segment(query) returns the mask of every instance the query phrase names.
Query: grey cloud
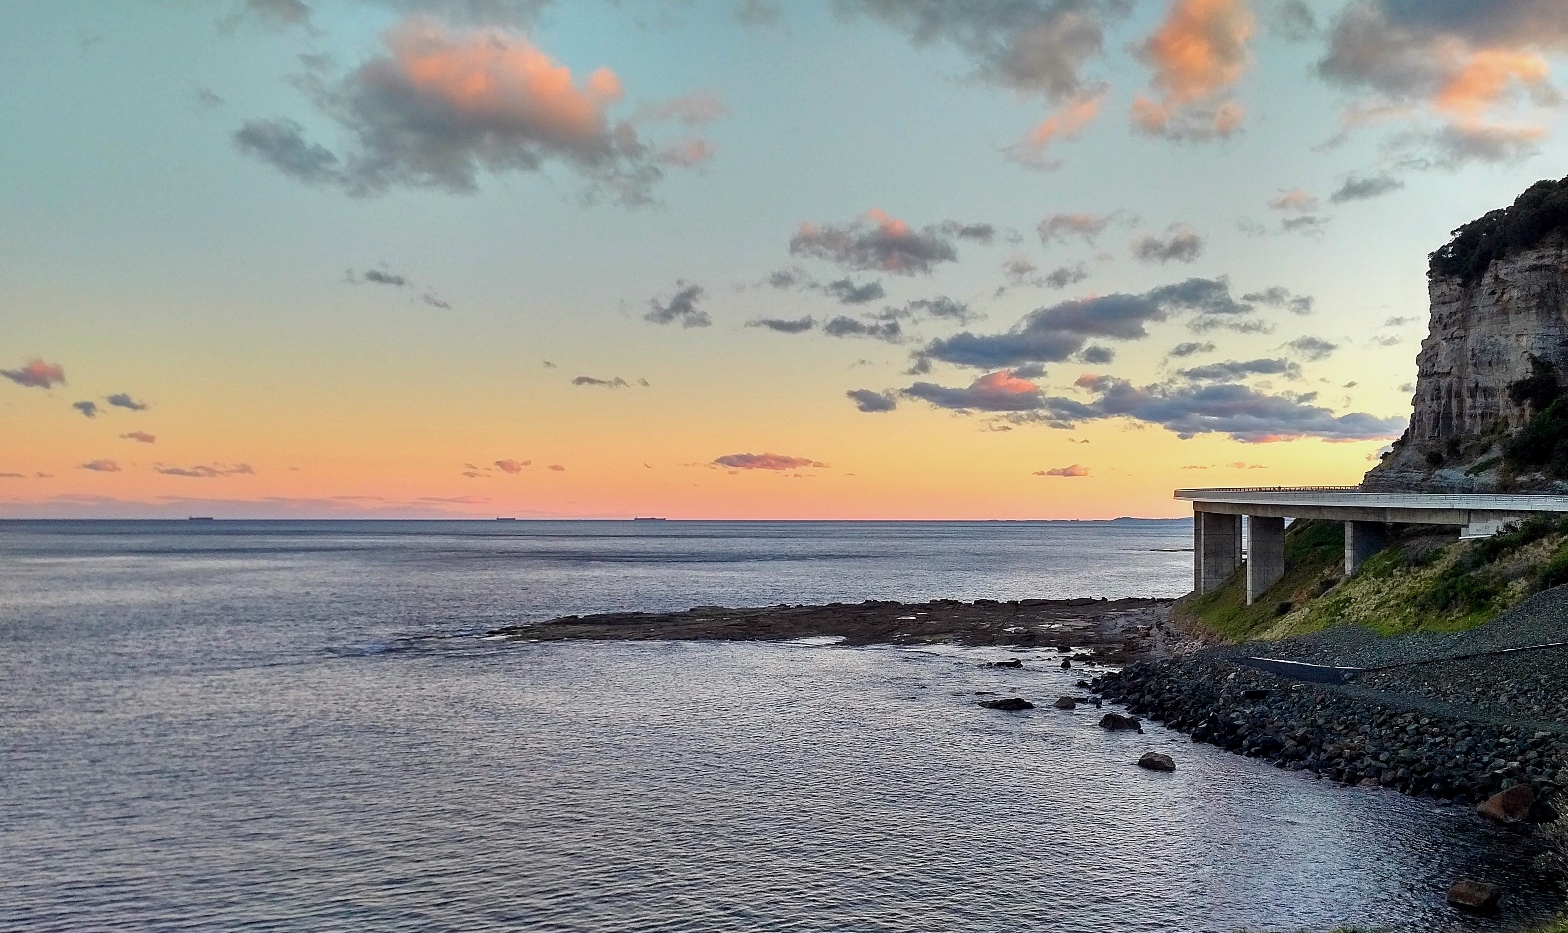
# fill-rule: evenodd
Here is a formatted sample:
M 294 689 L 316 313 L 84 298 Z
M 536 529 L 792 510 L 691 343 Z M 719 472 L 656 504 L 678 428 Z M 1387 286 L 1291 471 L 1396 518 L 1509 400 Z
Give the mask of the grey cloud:
M 565 165 L 587 181 L 589 195 L 608 193 L 627 207 L 649 203 L 653 186 L 664 177 L 655 152 L 628 122 L 610 122 L 605 112 L 621 94 L 618 85 L 588 76 L 581 86 L 558 87 L 537 82 L 507 58 L 496 57 L 497 45 L 532 54 L 528 40 L 493 32 L 469 35 L 449 32 L 436 18 L 410 17 L 386 33 L 387 54 L 372 57 L 341 79 L 329 77 L 318 67 L 294 81 L 353 142 L 346 157 L 305 139 L 301 125 L 289 119 L 249 120 L 233 137 L 239 150 L 300 181 L 359 197 L 379 196 L 398 186 L 467 194 L 478 191 L 478 173 L 537 172 L 549 164 Z M 478 53 L 490 60 L 485 73 L 491 85 L 484 108 L 460 99 L 457 90 L 412 71 L 410 60 L 467 60 Z M 482 3 L 460 4 L 477 12 Z
M 881 320 L 909 320 L 916 321 L 926 319 L 948 321 L 958 323 L 968 323 L 976 318 L 969 305 L 946 296 L 939 296 L 929 299 L 917 299 L 906 302 L 902 308 L 888 307 L 875 316 Z
M 892 392 L 878 392 L 867 389 L 848 390 L 845 395 L 854 402 L 859 411 L 867 413 L 882 413 L 894 411 L 897 406 L 897 400 Z
M 1540 128 L 1484 125 L 1468 126 L 1447 124 L 1429 136 L 1439 153 L 1438 165 L 1447 168 L 1456 168 L 1472 161 L 1495 163 L 1516 163 L 1538 153 L 1545 134 Z
M 1058 103 L 1080 92 L 1084 85 L 1080 70 L 1103 50 L 1105 19 L 1123 12 L 1126 5 L 1115 0 L 1011 0 L 835 0 L 840 12 L 862 14 L 894 27 L 920 46 L 944 41 L 959 49 L 975 62 L 978 78 L 1021 93 L 1036 94 Z
M 1045 401 L 1039 389 L 1031 383 L 1004 371 L 983 376 L 968 387 L 960 388 L 948 387 L 926 382 L 917 382 L 901 392 L 905 397 L 922 400 L 936 407 L 958 411 L 1011 412 L 1037 411 L 1045 407 Z
M 81 464 L 78 468 L 89 471 L 98 472 L 121 472 L 122 470 L 116 461 L 107 459 L 98 459 Z
M 1389 174 L 1382 172 L 1369 175 L 1350 175 L 1330 197 L 1330 202 L 1337 204 L 1370 199 L 1404 188 L 1405 182 Z
M 136 400 L 126 393 L 116 393 L 106 397 L 105 401 L 112 406 L 133 411 L 143 411 L 149 408 L 148 404 Z
M 1398 316 L 1387 318 L 1382 326 L 1387 327 L 1401 327 L 1409 324 L 1415 322 L 1416 318 L 1404 316 Z
M 603 379 L 584 375 L 576 377 L 571 381 L 574 386 L 588 386 L 608 388 L 612 389 L 629 388 L 631 384 L 621 377 L 614 377 L 610 379 Z
M 1288 309 L 1292 314 L 1307 315 L 1313 311 L 1314 299 L 1310 296 L 1292 294 L 1288 289 L 1278 286 L 1274 286 L 1264 290 L 1243 295 L 1241 301 Z
M 363 281 L 400 288 L 404 287 L 408 284 L 406 277 L 388 271 L 376 269 L 369 269 L 362 274 Z M 348 274 L 350 281 L 354 281 L 354 274 L 351 269 Z
M 1172 348 L 1167 355 L 1173 358 L 1184 358 L 1201 353 L 1213 352 L 1216 348 L 1216 344 L 1204 342 L 1183 342 Z
M 1326 358 L 1338 349 L 1338 345 L 1318 337 L 1310 336 L 1303 336 L 1291 341 L 1286 345 L 1302 355 L 1309 361 L 1318 361 Z
M 1173 231 L 1166 240 L 1153 236 L 1143 236 L 1134 241 L 1132 248 L 1134 256 L 1141 262 L 1165 264 L 1174 261 L 1185 263 L 1194 262 L 1203 252 L 1203 241 L 1195 232 L 1187 228 L 1180 228 Z
M 248 463 L 231 464 L 216 463 L 211 465 L 197 465 L 189 468 L 161 465 L 154 466 L 154 471 L 160 474 L 192 478 L 213 478 L 237 475 L 252 475 L 256 472 Z
M 1318 215 L 1304 215 L 1299 217 L 1283 218 L 1280 223 L 1281 231 L 1285 233 L 1298 233 L 1315 237 L 1321 237 L 1326 229 L 1329 219 Z
M 1037 363 L 1029 363 L 1010 368 L 1013 376 L 1025 379 L 1037 379 L 1046 376 L 1046 369 L 1043 364 Z
M 203 108 L 210 110 L 223 106 L 226 102 L 224 98 L 208 88 L 199 86 L 194 89 L 194 96 L 197 103 Z
M 996 368 L 1031 362 L 1062 362 L 1079 352 L 1092 337 L 1137 341 L 1148 336 L 1146 324 L 1164 321 L 1174 314 L 1229 315 L 1252 311 L 1252 306 L 1236 302 L 1230 294 L 1228 279 L 1195 279 L 1159 287 L 1138 295 L 1119 293 L 1065 302 L 1033 311 L 1005 334 L 979 335 L 968 332 L 933 341 L 921 353 L 922 357 L 965 366 Z
M 94 402 L 90 401 L 79 401 L 72 404 L 72 408 L 76 410 L 89 419 L 96 417 L 100 410 Z
M 1059 267 L 1043 277 L 1041 281 L 1048 287 L 1059 290 L 1085 280 L 1090 276 L 1083 262 L 1070 267 L 1066 266 Z
M 767 284 L 776 289 L 791 289 L 815 284 L 808 274 L 798 266 L 795 266 L 775 271 L 768 276 Z
M 1089 275 L 1086 265 L 1081 262 L 1071 266 L 1061 266 L 1044 275 L 1038 275 L 1039 268 L 1020 255 L 1003 264 L 1003 269 L 1010 285 L 1021 286 L 1046 287 L 1059 290 L 1087 279 Z
M 1299 378 L 1301 373 L 1300 366 L 1291 360 L 1279 358 L 1244 361 L 1227 361 L 1208 364 L 1179 371 L 1177 375 L 1195 382 L 1228 382 L 1254 375 L 1281 375 L 1291 378 Z
M 996 228 L 991 224 L 986 223 L 966 224 L 949 220 L 942 223 L 939 227 L 944 234 L 961 239 L 966 239 L 986 245 L 991 244 L 996 236 Z
M 876 323 L 869 323 L 845 316 L 838 316 L 826 322 L 823 326 L 823 334 L 834 337 L 867 337 L 894 343 L 900 341 L 903 335 L 899 324 L 895 319 Z
M 650 311 L 644 315 L 644 319 L 653 323 L 665 325 L 679 321 L 684 328 L 705 327 L 710 326 L 712 322 L 707 312 L 701 310 L 696 306 L 706 292 L 700 285 L 679 279 L 676 284 L 677 292 L 666 302 L 661 302 L 656 298 L 648 300 Z
M 1316 37 L 1319 33 L 1320 29 L 1316 16 L 1310 6 L 1303 0 L 1279 0 L 1267 7 L 1267 21 L 1271 31 L 1289 41 L 1306 41 Z
M 759 327 L 781 333 L 792 334 L 802 333 L 811 330 L 815 324 L 814 320 L 810 315 L 797 319 L 782 319 L 768 318 L 751 321 L 746 323 L 745 327 Z
M 885 297 L 885 291 L 880 282 L 855 283 L 849 277 L 830 282 L 822 287 L 823 292 L 835 298 L 841 303 L 847 305 L 859 305 L 868 303 Z
M 447 302 L 439 298 L 432 292 L 427 291 L 421 295 L 421 301 L 425 304 L 434 307 L 442 309 L 450 310 L 452 306 Z
M 1036 229 L 1042 243 L 1065 242 L 1070 237 L 1079 237 L 1092 246 L 1101 234 L 1120 216 L 1120 212 L 1114 212 L 1109 214 L 1101 215 L 1082 213 L 1059 213 L 1048 216 L 1037 225 Z
M 832 225 L 803 224 L 790 243 L 790 254 L 808 256 L 831 262 L 847 269 L 877 271 L 903 275 L 928 274 L 939 264 L 958 260 L 951 234 L 943 231 L 940 226 L 927 226 L 919 230 L 879 212 L 873 212 L 848 224 Z
M 1080 351 L 1076 358 L 1080 361 L 1087 364 L 1100 365 L 1108 364 L 1114 361 L 1116 354 L 1112 348 L 1096 345 L 1091 345 Z

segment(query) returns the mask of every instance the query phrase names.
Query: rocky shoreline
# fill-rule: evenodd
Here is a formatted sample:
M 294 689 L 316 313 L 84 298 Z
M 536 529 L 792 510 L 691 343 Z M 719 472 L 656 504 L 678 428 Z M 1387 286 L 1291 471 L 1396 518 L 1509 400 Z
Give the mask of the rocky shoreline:
M 1233 651 L 1213 650 L 1157 663 L 1137 663 L 1092 681 L 1092 688 L 1136 714 L 1154 719 L 1201 742 L 1343 783 L 1385 788 L 1462 805 L 1475 805 L 1502 791 L 1521 785 L 1529 787 L 1533 799 L 1526 815 L 1510 822 L 1541 822 L 1556 819 L 1551 801 L 1568 783 L 1568 735 L 1477 711 L 1472 712 L 1358 686 L 1303 683 L 1237 663 Z

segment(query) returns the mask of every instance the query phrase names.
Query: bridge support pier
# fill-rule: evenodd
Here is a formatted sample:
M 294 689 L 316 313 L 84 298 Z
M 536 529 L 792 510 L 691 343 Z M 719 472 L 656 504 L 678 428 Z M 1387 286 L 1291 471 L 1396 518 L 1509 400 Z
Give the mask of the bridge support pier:
M 1200 511 L 1194 511 L 1194 589 L 1200 596 L 1218 588 L 1240 566 L 1242 533 L 1241 521 L 1239 515 Z
M 1345 535 L 1344 560 L 1346 577 L 1354 575 L 1365 561 L 1386 547 L 1386 526 L 1382 522 L 1360 521 L 1344 521 Z
M 1249 542 L 1246 563 L 1246 603 L 1252 605 L 1258 597 L 1282 578 L 1285 570 L 1284 536 L 1285 522 L 1284 518 L 1255 516 L 1249 515 L 1246 519 Z

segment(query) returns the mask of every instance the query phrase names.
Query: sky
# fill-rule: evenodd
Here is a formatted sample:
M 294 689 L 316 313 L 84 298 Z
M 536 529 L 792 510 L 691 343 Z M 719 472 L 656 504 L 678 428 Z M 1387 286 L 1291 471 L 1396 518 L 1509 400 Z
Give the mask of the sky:
M 433 517 L 775 519 L 1089 519 L 1185 515 L 1176 487 L 1354 484 L 1405 426 L 1427 314 L 1425 260 L 1457 226 L 1510 202 L 1533 181 L 1568 174 L 1559 77 L 1568 47 L 1568 0 L 132 0 L 116 3 L 34 0 L 0 5 L 0 238 L 0 517 Z

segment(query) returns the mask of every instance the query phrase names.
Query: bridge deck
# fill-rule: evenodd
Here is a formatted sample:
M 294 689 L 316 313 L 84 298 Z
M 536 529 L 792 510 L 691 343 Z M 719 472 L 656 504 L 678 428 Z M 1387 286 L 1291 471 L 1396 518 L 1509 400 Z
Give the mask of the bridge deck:
M 1568 496 L 1523 494 L 1460 494 L 1367 492 L 1354 487 L 1244 487 L 1240 488 L 1176 489 L 1175 498 L 1191 501 L 1196 511 L 1269 517 L 1320 518 L 1335 520 L 1416 523 L 1467 526 L 1479 526 L 1522 517 L 1539 512 L 1568 512 Z

